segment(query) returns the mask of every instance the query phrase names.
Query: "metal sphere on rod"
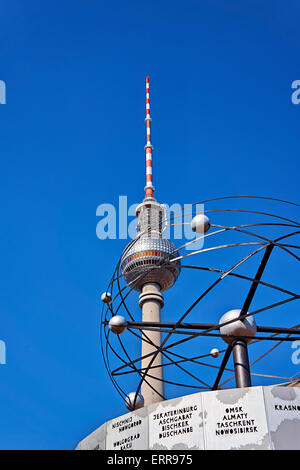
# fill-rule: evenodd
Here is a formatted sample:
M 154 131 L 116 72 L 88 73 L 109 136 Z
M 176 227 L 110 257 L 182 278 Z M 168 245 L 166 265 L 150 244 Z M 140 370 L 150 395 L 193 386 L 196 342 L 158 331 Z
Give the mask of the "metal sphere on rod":
M 226 335 L 222 338 L 227 344 L 231 344 L 236 340 L 230 336 L 246 336 L 254 338 L 256 334 L 257 329 L 255 320 L 253 316 L 249 316 L 241 320 L 239 317 L 241 310 L 237 309 L 233 309 L 225 313 L 221 318 L 219 322 L 221 335 Z M 244 339 L 247 344 L 253 340 L 250 338 L 246 338 Z M 230 321 L 232 323 L 225 324 Z M 231 321 L 235 319 L 237 321 Z
M 142 408 L 144 405 L 144 399 L 142 395 L 135 392 L 132 392 L 128 394 L 125 399 L 125 404 L 129 411 L 133 411 Z
M 101 298 L 102 302 L 108 304 L 112 302 L 112 294 L 109 292 L 104 292 L 103 294 L 102 292 Z
M 191 223 L 191 227 L 193 231 L 199 234 L 203 234 L 207 232 L 211 226 L 209 218 L 204 214 L 198 214 L 192 219 Z
M 217 348 L 213 348 L 210 352 L 210 355 L 214 358 L 218 358 L 220 354 L 220 352 Z

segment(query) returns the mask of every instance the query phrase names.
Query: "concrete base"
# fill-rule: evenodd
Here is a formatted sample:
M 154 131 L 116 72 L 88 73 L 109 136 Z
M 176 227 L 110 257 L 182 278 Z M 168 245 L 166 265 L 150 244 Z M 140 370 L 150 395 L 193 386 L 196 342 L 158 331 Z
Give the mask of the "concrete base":
M 140 450 L 200 450 L 205 449 L 212 450 L 254 450 L 258 449 L 275 450 L 300 450 L 300 387 L 282 387 L 270 386 L 262 387 L 241 388 L 197 393 L 154 404 L 116 418 L 106 423 L 84 439 L 77 445 L 77 450 L 123 450 L 127 449 Z

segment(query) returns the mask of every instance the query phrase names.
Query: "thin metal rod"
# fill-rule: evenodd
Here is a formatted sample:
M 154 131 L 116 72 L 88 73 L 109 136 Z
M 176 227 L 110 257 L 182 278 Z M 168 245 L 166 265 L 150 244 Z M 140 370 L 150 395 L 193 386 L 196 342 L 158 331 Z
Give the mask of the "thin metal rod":
M 247 313 L 252 301 L 257 288 L 258 282 L 262 275 L 268 260 L 273 249 L 274 245 L 270 244 L 266 248 L 265 252 L 253 282 L 252 283 L 245 301 L 242 308 L 240 312 L 239 318 L 243 319 Z M 233 347 L 230 343 L 225 354 L 216 379 L 214 384 L 213 389 L 217 388 L 232 351 Z M 251 383 L 249 361 L 248 362 L 248 371 L 247 368 L 247 363 L 245 363 L 245 369 L 244 367 L 245 374 L 248 374 L 248 383 L 252 384 Z M 246 359 L 245 354 L 241 359 Z M 248 359 L 248 352 L 247 357 Z M 237 384 L 238 387 L 238 381 Z
M 161 351 L 165 351 L 175 347 L 186 342 L 195 337 L 196 336 L 190 336 L 188 337 L 180 340 L 170 344 Z M 295 299 L 296 298 L 291 298 L 293 299 L 287 299 L 281 302 L 276 303 L 262 309 L 257 310 L 247 315 L 253 315 L 269 308 L 272 308 L 277 306 Z M 128 363 L 114 370 L 117 371 L 123 369 L 131 364 L 132 363 Z M 131 362 L 137 362 L 141 360 L 142 358 L 140 357 Z M 128 329 L 132 334 L 136 334 L 133 329 Z M 224 322 L 222 325 L 228 324 L 233 321 Z M 255 340 L 250 344 L 254 344 L 259 340 Z M 293 327 L 295 328 L 300 327 L 300 324 Z M 205 333 L 205 334 L 209 332 L 209 328 Z M 149 355 L 145 356 L 143 357 L 148 357 Z
M 220 282 L 226 277 L 229 272 L 231 272 L 253 256 L 257 253 L 266 248 L 265 245 L 250 253 L 245 257 L 241 260 L 234 264 L 227 272 L 222 275 L 203 292 L 198 298 L 186 311 L 179 319 L 177 323 L 181 323 L 184 319 L 190 312 L 201 300 L 203 298 Z M 153 356 L 148 365 L 148 368 L 150 368 L 156 357 L 162 350 L 165 344 L 172 334 L 171 330 L 164 339 L 160 347 L 157 351 Z M 138 385 L 136 392 L 137 394 L 140 391 L 144 378 L 142 377 Z M 146 369 L 145 374 L 146 376 L 149 369 Z M 185 339 L 180 342 L 183 342 L 187 339 Z
M 226 338 L 241 339 L 248 340 L 246 339 L 252 340 L 253 338 L 252 336 L 242 335 L 232 335 L 216 333 L 206 333 L 206 331 L 197 333 L 188 331 L 180 331 L 168 329 L 155 328 L 151 327 L 145 327 L 142 331 L 158 331 L 162 333 L 168 333 L 172 332 L 172 334 L 187 335 L 193 337 L 211 337 Z M 274 340 L 274 338 L 267 336 L 257 336 L 255 341 L 270 340 Z M 300 340 L 300 335 L 292 338 L 283 338 L 283 341 L 296 341 Z M 131 327 L 131 332 L 133 328 L 140 330 L 140 327 Z M 299 329 L 298 332 L 299 335 Z
M 235 373 L 236 383 L 237 388 L 247 387 L 251 387 L 251 379 L 249 361 L 248 353 L 247 342 L 243 340 L 238 340 L 233 343 L 233 356 Z M 259 282 L 265 269 L 267 263 L 274 247 L 274 245 L 272 244 L 267 246 L 260 264 L 254 279 L 250 287 L 248 294 L 240 312 L 239 317 L 242 322 L 247 314 L 253 299 L 258 286 L 258 282 Z
M 228 345 L 227 349 L 225 353 L 220 367 L 216 378 L 214 384 L 212 388 L 212 390 L 216 390 L 217 389 L 222 376 L 228 361 L 232 351 L 232 345 Z
M 127 323 L 129 328 L 136 327 L 142 329 L 146 329 L 147 327 L 168 328 L 172 328 L 176 327 L 176 329 L 207 330 L 205 329 L 219 330 L 219 324 L 194 323 L 182 323 L 178 324 L 174 322 L 141 322 L 131 321 Z M 300 334 L 300 329 L 296 328 L 268 327 L 270 326 L 257 326 L 257 332 L 265 333 L 294 334 Z M 103 322 L 105 324 L 109 322 Z
M 181 263 L 181 268 L 192 269 L 193 269 L 212 272 L 219 273 L 225 273 L 226 271 L 219 269 L 202 266 L 186 265 L 182 265 Z M 258 283 L 261 285 L 274 289 L 287 294 L 295 296 L 296 294 L 292 292 L 282 288 L 269 283 L 264 282 L 260 280 Z M 250 277 L 246 276 L 236 273 L 229 273 L 229 276 L 231 276 L 235 277 L 249 281 L 253 281 L 254 279 Z
M 240 312 L 239 319 L 243 319 L 244 315 L 247 314 L 248 311 L 254 296 L 259 282 L 263 273 L 270 256 L 272 251 L 274 247 L 274 245 L 268 245 L 266 249 L 263 257 L 258 269 L 255 277 L 252 283 L 245 301 L 242 308 Z
M 227 209 L 211 209 L 205 210 L 205 213 L 228 212 L 236 212 L 247 213 L 263 215 L 269 216 L 274 218 L 283 220 L 289 222 L 298 226 L 300 225 L 298 222 L 275 214 L 264 212 L 251 210 L 237 209 L 231 209 L 225 208 Z M 173 217 L 173 219 L 169 218 L 170 219 L 166 219 L 163 221 L 173 220 L 176 218 L 178 218 L 182 216 L 181 215 Z M 191 216 L 194 214 L 192 213 L 188 213 L 190 214 L 185 214 L 185 216 Z M 204 213 L 201 210 L 200 213 Z
M 279 198 L 274 198 L 262 196 L 242 195 L 237 195 L 235 196 L 226 196 L 214 198 L 212 198 L 200 201 L 192 204 L 192 207 L 196 206 L 200 204 L 222 200 L 229 199 L 258 199 L 267 200 L 284 203 L 300 207 L 300 204 L 295 203 L 290 201 L 278 199 Z M 174 215 L 179 212 L 183 210 L 181 209 L 178 210 L 173 212 L 173 216 L 166 218 L 166 220 L 171 220 Z

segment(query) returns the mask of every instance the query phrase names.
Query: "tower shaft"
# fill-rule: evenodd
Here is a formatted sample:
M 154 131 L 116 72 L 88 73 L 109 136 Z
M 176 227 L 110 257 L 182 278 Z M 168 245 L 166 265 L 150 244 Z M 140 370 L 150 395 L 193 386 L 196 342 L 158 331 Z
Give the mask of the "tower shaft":
M 161 401 L 162 401 L 164 394 L 163 371 L 162 362 L 162 354 L 158 353 L 151 365 L 148 372 L 145 377 L 147 382 L 143 381 L 141 388 L 141 392 L 144 399 L 145 406 Z M 139 298 L 139 304 L 142 309 L 142 322 L 161 322 L 161 309 L 164 304 L 164 298 L 160 291 L 160 286 L 155 283 L 147 283 L 143 286 L 142 293 Z M 142 343 L 142 357 L 150 355 L 141 360 L 142 373 L 145 373 L 145 370 L 153 359 L 153 355 L 157 350 L 156 346 L 161 346 L 161 335 L 160 331 L 147 331 L 147 340 L 145 337 Z

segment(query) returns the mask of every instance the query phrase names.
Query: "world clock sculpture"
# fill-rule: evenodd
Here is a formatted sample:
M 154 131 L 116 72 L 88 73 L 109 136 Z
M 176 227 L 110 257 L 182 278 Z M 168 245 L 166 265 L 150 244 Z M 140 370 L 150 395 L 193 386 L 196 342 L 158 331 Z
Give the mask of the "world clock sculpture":
M 104 425 L 80 443 L 79 448 L 104 448 L 108 449 L 141 448 L 163 449 L 240 448 L 298 448 L 300 441 L 300 389 L 292 387 L 294 378 L 275 374 L 252 372 L 252 366 L 264 360 L 281 345 L 300 340 L 299 324 L 290 326 L 287 310 L 298 298 L 296 277 L 299 245 L 295 241 L 300 235 L 300 223 L 294 220 L 299 204 L 273 198 L 252 196 L 232 196 L 215 198 L 191 205 L 193 211 L 186 215 L 181 209 L 168 216 L 164 206 L 155 199 L 152 178 L 152 157 L 149 77 L 146 78 L 146 175 L 145 198 L 136 210 L 137 220 L 137 236 L 125 247 L 106 291 L 102 294 L 101 345 L 105 366 L 114 386 L 124 401 L 129 413 Z M 176 247 L 165 235 L 167 228 L 188 224 L 196 236 Z M 165 302 L 163 294 L 171 289 L 177 289 L 178 300 L 172 301 L 172 312 L 161 312 Z M 252 379 L 268 379 L 285 386 L 252 386 Z M 265 326 L 255 319 L 263 314 L 271 320 L 271 326 Z M 195 394 L 178 397 L 175 388 L 192 390 Z M 256 348 L 257 358 L 250 364 L 248 347 Z M 292 287 L 278 285 L 279 276 L 291 283 Z M 219 292 L 217 309 L 213 294 L 224 286 L 223 294 Z M 284 315 L 277 317 L 272 313 L 284 306 Z M 235 377 L 236 388 L 223 388 Z M 215 323 L 205 323 L 205 318 L 216 318 Z M 136 311 L 137 291 L 141 315 Z M 214 275 L 215 279 L 207 285 L 208 275 Z M 171 396 L 176 397 L 167 401 L 166 386 Z M 193 274 L 192 281 L 185 277 L 187 272 Z M 276 206 L 275 212 L 269 210 L 270 206 Z M 272 259 L 277 262 L 268 269 Z M 263 304 L 257 308 L 256 299 Z M 202 265 L 204 258 L 210 265 Z M 139 431 L 132 435 L 134 426 Z M 244 270 L 249 266 L 251 275 Z M 224 374 L 229 376 L 221 383 Z M 199 241 L 205 242 L 199 249 Z M 232 359 L 233 367 L 227 367 Z M 242 208 L 235 204 L 243 202 Z M 206 382 L 209 375 L 212 383 Z

